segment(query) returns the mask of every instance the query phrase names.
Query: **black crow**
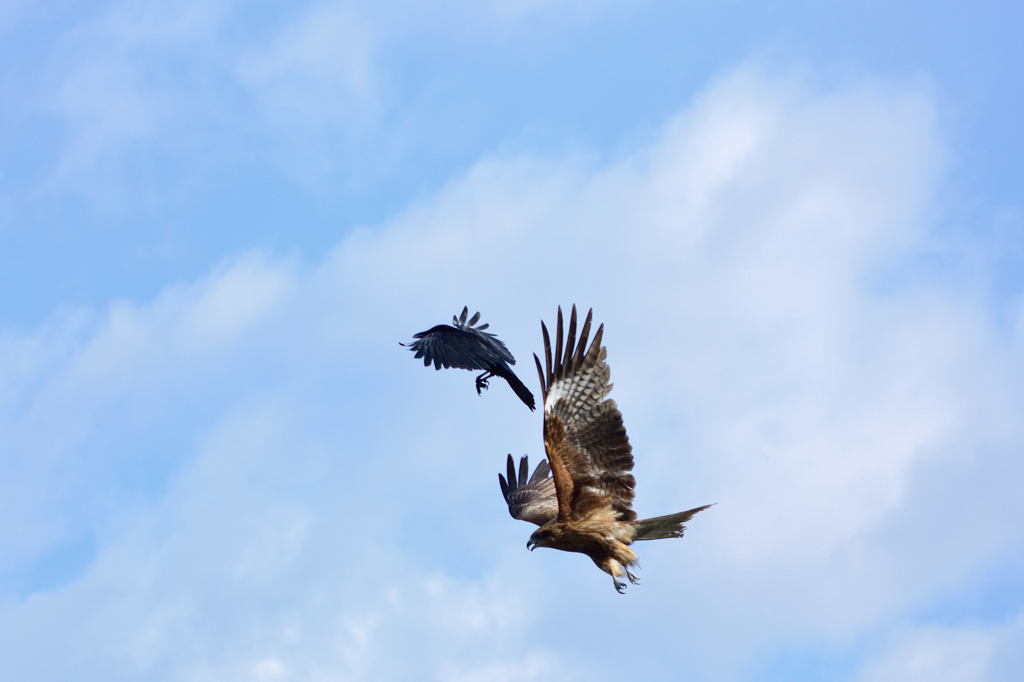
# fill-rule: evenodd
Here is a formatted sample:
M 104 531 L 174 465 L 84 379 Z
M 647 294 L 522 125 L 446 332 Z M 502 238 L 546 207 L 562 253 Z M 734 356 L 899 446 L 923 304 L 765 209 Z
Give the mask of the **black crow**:
M 478 394 L 488 386 L 488 379 L 494 375 L 504 378 L 516 394 L 531 410 L 535 410 L 535 400 L 533 395 L 508 366 L 515 364 L 515 359 L 504 344 L 493 334 L 484 332 L 488 324 L 475 326 L 480 317 L 479 311 L 467 322 L 468 308 L 464 307 L 460 318 L 453 317 L 452 325 L 438 325 L 414 335 L 415 341 L 409 344 L 400 344 L 415 352 L 415 358 L 424 358 L 424 367 L 433 363 L 436 370 L 451 367 L 470 370 L 486 370 L 475 379 Z

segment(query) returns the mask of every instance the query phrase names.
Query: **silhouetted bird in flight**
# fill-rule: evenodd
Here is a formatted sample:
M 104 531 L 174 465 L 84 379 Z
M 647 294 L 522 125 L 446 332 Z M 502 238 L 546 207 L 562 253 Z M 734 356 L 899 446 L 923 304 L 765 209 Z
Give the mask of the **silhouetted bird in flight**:
M 464 307 L 460 318 L 453 317 L 452 325 L 438 325 L 414 335 L 415 341 L 409 344 L 400 344 L 415 352 L 415 358 L 423 358 L 425 367 L 433 363 L 436 370 L 452 367 L 469 370 L 486 370 L 475 379 L 478 394 L 488 386 L 488 379 L 493 376 L 504 377 L 516 394 L 531 410 L 535 409 L 535 397 L 508 366 L 515 364 L 515 359 L 504 344 L 493 334 L 482 331 L 490 325 L 475 326 L 481 317 L 478 311 L 467 323 L 468 308 Z

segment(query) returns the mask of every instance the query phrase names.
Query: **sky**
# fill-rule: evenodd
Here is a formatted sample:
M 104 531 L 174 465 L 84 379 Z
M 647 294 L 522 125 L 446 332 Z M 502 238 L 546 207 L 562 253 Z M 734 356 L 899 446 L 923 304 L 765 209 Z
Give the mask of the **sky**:
M 429 680 L 471 682 L 527 680 L 998 681 L 1024 678 L 1024 224 L 1024 11 L 1018 3 L 495 0 L 488 2 L 24 2 L 0 4 L 0 535 L 0 667 L 15 680 Z M 635 452 L 638 514 L 646 518 L 716 502 L 689 523 L 685 539 L 638 543 L 642 583 L 621 596 L 585 556 L 525 548 L 532 526 L 510 519 L 496 480 L 508 454 L 542 458 L 541 423 L 499 379 L 479 398 L 469 372 L 426 369 L 398 344 L 470 306 L 510 347 L 521 379 L 536 389 L 531 353 L 542 351 L 540 323 L 575 304 L 603 323 L 614 392 Z

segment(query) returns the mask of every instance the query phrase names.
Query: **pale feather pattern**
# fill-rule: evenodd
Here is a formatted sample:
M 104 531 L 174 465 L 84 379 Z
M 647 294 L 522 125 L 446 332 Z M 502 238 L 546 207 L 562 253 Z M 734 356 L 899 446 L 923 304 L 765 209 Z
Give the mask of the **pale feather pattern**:
M 545 398 L 545 444 L 557 488 L 560 519 L 582 519 L 609 508 L 614 512 L 614 521 L 631 523 L 637 517 L 631 506 L 634 498 L 635 480 L 632 474 L 633 458 L 621 415 L 614 401 L 606 398 L 611 389 L 610 370 L 606 362 L 607 351 L 601 344 L 603 325 L 599 327 L 589 348 L 586 344 L 592 320 L 592 311 L 588 313 L 577 346 L 575 340 L 577 315 L 573 305 L 564 353 L 562 312 L 559 307 L 555 343 L 553 355 L 547 328 L 542 324 L 545 346 L 545 369 L 535 355 Z M 559 464 L 563 464 L 567 474 L 564 487 L 559 472 Z
M 507 479 L 499 472 L 499 481 L 503 495 L 508 506 L 510 515 L 515 519 L 522 520 L 541 526 L 557 518 L 558 509 L 554 481 L 550 476 L 550 468 L 547 461 L 542 459 L 527 482 L 529 470 L 528 457 L 524 455 L 520 461 L 518 476 L 510 453 L 507 459 Z
M 678 513 L 641 520 L 635 523 L 635 541 L 639 541 L 670 538 L 682 538 L 687 527 L 682 524 L 690 520 L 697 513 L 707 509 L 714 505 L 705 505 L 700 507 Z

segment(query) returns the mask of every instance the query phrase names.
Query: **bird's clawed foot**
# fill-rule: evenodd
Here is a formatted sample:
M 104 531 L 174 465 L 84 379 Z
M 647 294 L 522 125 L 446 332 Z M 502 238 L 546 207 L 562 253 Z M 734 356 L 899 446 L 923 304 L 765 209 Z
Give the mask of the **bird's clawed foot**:
M 630 582 L 634 585 L 639 585 L 640 581 L 638 577 L 627 569 L 625 569 L 628 578 Z
M 480 396 L 482 389 L 489 389 L 489 384 L 488 379 L 493 376 L 490 372 L 486 372 L 476 377 L 476 390 Z
M 626 583 L 620 581 L 613 576 L 613 583 L 617 592 L 620 594 L 625 594 L 626 590 Z

